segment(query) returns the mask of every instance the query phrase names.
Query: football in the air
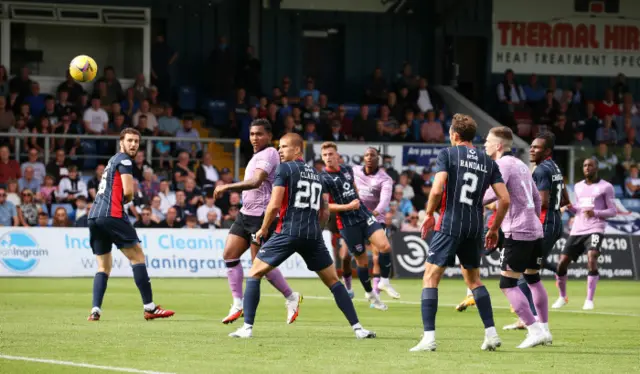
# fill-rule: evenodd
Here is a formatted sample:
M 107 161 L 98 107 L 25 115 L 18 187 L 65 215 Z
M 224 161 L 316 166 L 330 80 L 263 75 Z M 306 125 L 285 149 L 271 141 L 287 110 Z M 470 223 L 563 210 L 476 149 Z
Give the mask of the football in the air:
M 87 82 L 91 81 L 96 77 L 97 71 L 97 65 L 94 59 L 89 56 L 85 55 L 79 55 L 74 58 L 70 63 L 69 70 L 71 76 L 75 81 L 82 82 Z

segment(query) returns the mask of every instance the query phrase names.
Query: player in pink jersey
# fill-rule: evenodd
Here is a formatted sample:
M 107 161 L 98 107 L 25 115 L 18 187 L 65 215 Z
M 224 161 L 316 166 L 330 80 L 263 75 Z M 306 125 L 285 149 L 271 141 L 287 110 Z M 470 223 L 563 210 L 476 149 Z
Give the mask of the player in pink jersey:
M 358 189 L 360 199 L 386 231 L 384 214 L 389 205 L 393 191 L 393 180 L 389 177 L 387 173 L 379 168 L 379 153 L 376 148 L 370 147 L 365 151 L 364 158 L 364 166 L 354 166 L 353 169 L 355 179 L 355 183 Z M 379 294 L 380 289 L 384 291 L 391 297 L 395 299 L 399 299 L 400 295 L 390 284 L 389 278 L 380 278 L 379 249 L 369 243 L 373 256 L 373 288 L 374 292 Z
M 542 247 L 543 229 L 539 218 L 541 211 L 541 199 L 528 166 L 511 154 L 513 135 L 511 128 L 503 127 L 491 128 L 485 144 L 486 153 L 497 163 L 510 196 L 511 203 L 501 226 L 505 236 L 501 258 L 501 270 L 500 287 L 519 317 L 525 324 L 529 332 L 526 338 L 517 348 L 529 348 L 542 344 L 551 342 L 551 335 L 548 329 L 548 296 L 540 278 L 539 272 L 542 262 Z M 526 296 L 518 286 L 518 280 L 523 274 L 532 294 L 533 300 L 540 322 L 537 321 L 530 307 Z M 494 191 L 490 189 L 485 194 L 483 203 L 487 204 L 498 200 Z
M 265 210 L 270 200 L 276 169 L 280 163 L 280 157 L 277 150 L 270 146 L 272 135 L 272 129 L 270 123 L 263 119 L 257 119 L 250 124 L 250 141 L 254 149 L 254 153 L 245 170 L 244 181 L 216 187 L 214 194 L 214 200 L 220 198 L 225 192 L 234 191 L 242 191 L 242 198 L 243 206 L 227 237 L 223 254 L 227 271 L 228 282 L 233 296 L 233 303 L 228 315 L 221 321 L 225 324 L 231 323 L 243 315 L 243 271 L 240 258 L 247 249 L 251 248 L 252 260 L 256 256 L 260 243 L 256 242 L 255 235 L 262 225 Z M 270 283 L 281 292 L 286 299 L 287 317 L 287 324 L 293 323 L 297 317 L 302 296 L 297 292 L 292 291 L 280 271 L 276 268 L 266 276 Z M 275 230 L 275 221 L 271 231 Z
M 614 217 L 617 213 L 614 199 L 615 195 L 613 187 L 610 183 L 598 177 L 598 160 L 589 158 L 584 160 L 583 165 L 584 180 L 576 184 L 574 188 L 576 204 L 567 205 L 568 210 L 575 214 L 575 220 L 561 255 L 558 265 L 556 278 L 560 296 L 552 306 L 555 310 L 562 307 L 568 303 L 566 289 L 568 267 L 571 261 L 576 261 L 586 250 L 588 254 L 588 266 L 587 297 L 583 306 L 584 311 L 594 309 L 593 300 L 599 276 L 597 261 L 600 254 L 599 250 L 604 236 L 607 218 Z

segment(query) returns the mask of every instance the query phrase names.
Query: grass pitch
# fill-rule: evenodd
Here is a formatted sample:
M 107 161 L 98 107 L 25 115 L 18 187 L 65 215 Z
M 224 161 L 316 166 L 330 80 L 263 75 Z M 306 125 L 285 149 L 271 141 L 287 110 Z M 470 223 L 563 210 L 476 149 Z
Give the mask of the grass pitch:
M 293 288 L 306 296 L 298 320 L 292 325 L 287 325 L 283 298 L 265 280 L 262 285 L 262 297 L 252 340 L 238 340 L 226 336 L 243 322 L 225 326 L 219 322 L 227 313 L 231 299 L 225 279 L 153 279 L 154 301 L 176 311 L 174 318 L 147 322 L 143 319 L 140 297 L 132 279 L 110 279 L 104 303 L 102 321 L 86 322 L 91 302 L 92 279 L 34 279 L 0 278 L 0 373 L 78 373 L 101 372 L 116 368 L 175 373 L 359 373 L 367 371 L 382 373 L 411 373 L 467 371 L 477 373 L 513 372 L 618 373 L 640 372 L 640 282 L 603 281 L 598 284 L 594 312 L 582 312 L 581 308 L 586 292 L 584 281 L 569 281 L 568 288 L 570 302 L 563 310 L 550 312 L 550 325 L 554 338 L 554 346 L 520 350 L 514 348 L 526 337 L 523 331 L 499 331 L 504 345 L 496 352 L 481 352 L 483 329 L 475 307 L 459 314 L 453 307 L 466 294 L 462 280 L 446 280 L 441 284 L 437 328 L 438 351 L 413 354 L 407 351 L 421 339 L 422 329 L 419 302 L 422 283 L 418 280 L 395 280 L 395 287 L 403 295 L 400 302 L 389 301 L 389 310 L 385 312 L 369 309 L 360 286 L 354 278 L 356 308 L 363 326 L 377 332 L 378 339 L 357 341 L 343 316 L 334 304 L 331 294 L 317 279 L 289 281 Z M 498 289 L 497 280 L 487 280 L 486 284 L 491 292 L 497 329 L 513 321 L 506 299 Z M 24 357 L 109 367 L 104 369 L 23 361 Z M 551 304 L 557 298 L 557 292 L 552 282 L 546 282 Z M 9 360 L 5 356 L 21 356 L 22 360 Z

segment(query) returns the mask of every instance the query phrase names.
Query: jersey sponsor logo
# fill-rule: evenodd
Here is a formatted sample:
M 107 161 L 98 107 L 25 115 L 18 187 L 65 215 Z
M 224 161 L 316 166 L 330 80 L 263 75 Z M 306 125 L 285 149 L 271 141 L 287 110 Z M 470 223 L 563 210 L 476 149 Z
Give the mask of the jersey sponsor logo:
M 127 159 L 123 159 L 122 161 L 121 159 L 121 164 L 127 166 L 131 166 L 132 164 L 131 160 Z
M 408 235 L 403 238 L 406 245 L 409 250 L 408 253 L 400 254 L 396 254 L 396 259 L 399 265 L 405 270 L 411 273 L 420 274 L 424 273 L 426 260 L 430 254 L 430 249 L 428 244 L 417 235 Z
M 355 191 L 352 187 L 351 183 L 347 182 L 344 182 L 342 188 L 343 186 L 343 190 L 344 190 L 342 194 L 343 197 L 350 197 L 355 196 Z

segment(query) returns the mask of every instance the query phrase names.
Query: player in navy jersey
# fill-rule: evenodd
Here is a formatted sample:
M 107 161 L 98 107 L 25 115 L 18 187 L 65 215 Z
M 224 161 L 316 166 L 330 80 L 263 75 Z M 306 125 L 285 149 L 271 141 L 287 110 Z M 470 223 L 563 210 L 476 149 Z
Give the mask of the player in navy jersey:
M 93 306 L 88 321 L 98 321 L 101 316 L 101 307 L 112 265 L 112 258 L 111 251 L 114 244 L 130 261 L 132 268 L 134 279 L 142 297 L 144 312 L 143 316 L 146 320 L 171 317 L 175 311 L 162 309 L 159 305 L 154 305 L 151 286 L 145 262 L 145 256 L 140 245 L 140 241 L 124 209 L 124 205 L 133 200 L 134 182 L 132 174 L 133 158 L 138 150 L 141 136 L 137 130 L 129 128 L 123 130 L 120 134 L 120 151 L 110 159 L 103 173 L 96 195 L 95 200 L 88 215 L 88 224 L 90 232 L 90 244 L 93 252 L 97 257 L 98 270 L 94 278 L 93 291 Z
M 464 279 L 468 287 L 472 290 L 477 307 L 485 328 L 485 336 L 481 350 L 494 350 L 501 345 L 494 323 L 490 295 L 480 280 L 479 266 L 482 249 L 483 219 L 483 197 L 488 187 L 492 187 L 498 198 L 496 217 L 486 235 L 485 244 L 486 248 L 494 248 L 498 240 L 498 232 L 510 204 L 509 196 L 497 165 L 486 153 L 473 147 L 471 143 L 476 134 L 477 125 L 470 116 L 455 114 L 449 131 L 452 147 L 444 149 L 438 154 L 435 170 L 436 174 L 427 205 L 426 218 L 422 227 L 422 237 L 426 238 L 429 231 L 435 227 L 435 232 L 431 240 L 423 281 L 421 305 L 424 333 L 422 340 L 411 351 L 432 351 L 436 349 L 435 332 L 435 320 L 438 304 L 438 285 L 447 266 L 454 266 L 456 255 L 460 262 Z M 439 203 L 441 207 L 439 221 L 435 222 L 434 213 Z
M 250 338 L 260 297 L 260 280 L 273 269 L 277 267 L 294 253 L 298 253 L 306 263 L 309 270 L 317 272 L 322 281 L 331 291 L 338 306 L 345 315 L 358 339 L 375 338 L 375 333 L 364 329 L 360 324 L 351 299 L 345 287 L 339 280 L 331 257 L 323 241 L 321 223 L 325 224 L 329 216 L 328 202 L 323 195 L 323 187 L 318 172 L 302 160 L 303 139 L 298 135 L 291 133 L 280 138 L 279 149 L 281 163 L 277 168 L 271 198 L 260 229 L 256 232 L 256 241 L 260 242 L 268 235 L 271 224 L 279 213 L 276 231 L 259 250 L 250 270 L 243 301 L 244 325 L 228 336 L 242 338 Z
M 548 263 L 548 257 L 552 250 L 555 244 L 560 238 L 563 231 L 562 214 L 560 210 L 570 202 L 564 183 L 564 178 L 561 170 L 552 158 L 555 141 L 554 135 L 550 133 L 544 133 L 533 140 L 530 150 L 530 161 L 535 163 L 536 167 L 533 173 L 533 178 L 539 191 L 542 203 L 542 210 L 540 218 L 543 225 L 544 236 L 543 243 L 543 267 L 555 273 L 556 269 L 555 264 Z
M 326 166 L 324 171 L 320 176 L 329 200 L 329 208 L 331 212 L 336 212 L 336 219 L 341 236 L 346 243 L 350 253 L 355 258 L 357 266 L 357 273 L 365 291 L 365 297 L 373 308 L 381 310 L 387 310 L 388 306 L 380 300 L 379 295 L 373 292 L 371 278 L 369 272 L 369 261 L 365 246 L 367 240 L 378 249 L 381 277 L 388 280 L 391 269 L 391 249 L 383 227 L 361 201 L 355 182 L 353 171 L 349 166 L 339 164 L 339 157 L 336 144 L 331 142 L 324 142 L 321 147 L 322 158 Z M 390 283 L 384 286 L 391 288 Z M 392 289 L 393 293 L 398 293 Z

